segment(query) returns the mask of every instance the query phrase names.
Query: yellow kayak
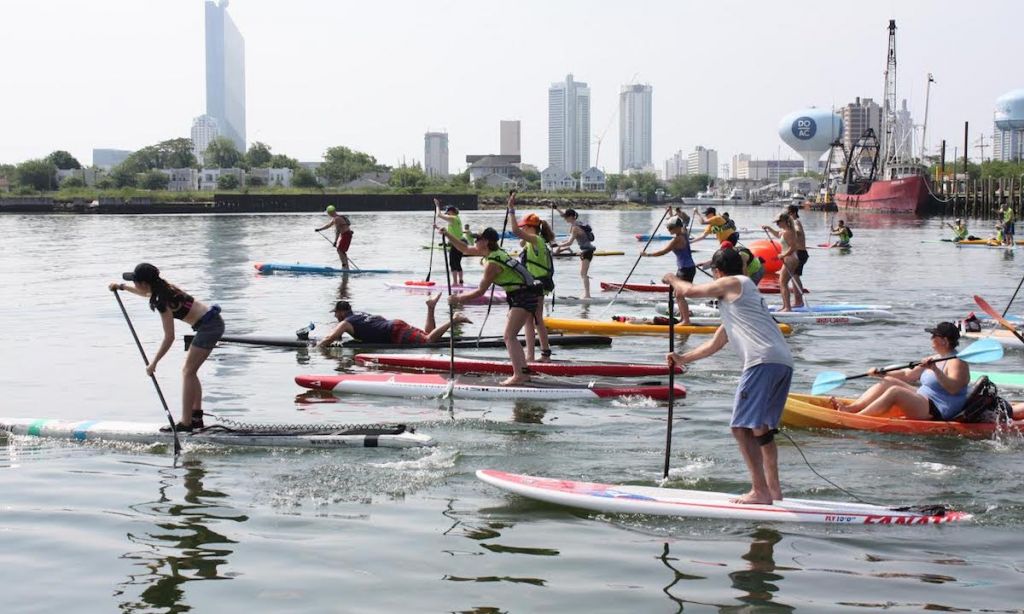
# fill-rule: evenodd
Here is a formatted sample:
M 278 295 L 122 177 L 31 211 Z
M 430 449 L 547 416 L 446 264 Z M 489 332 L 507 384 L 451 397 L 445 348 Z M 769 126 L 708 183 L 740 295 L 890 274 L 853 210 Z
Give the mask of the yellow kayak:
M 668 324 L 639 323 L 612 321 L 601 321 L 582 319 L 552 318 L 544 318 L 545 326 L 550 330 L 557 331 L 590 332 L 597 334 L 644 334 L 665 335 L 668 330 Z M 676 333 L 682 335 L 706 335 L 713 334 L 717 329 L 718 325 L 706 326 L 691 325 L 687 326 L 677 324 L 674 328 Z M 792 332 L 792 328 L 786 324 L 779 324 L 780 329 L 786 336 Z

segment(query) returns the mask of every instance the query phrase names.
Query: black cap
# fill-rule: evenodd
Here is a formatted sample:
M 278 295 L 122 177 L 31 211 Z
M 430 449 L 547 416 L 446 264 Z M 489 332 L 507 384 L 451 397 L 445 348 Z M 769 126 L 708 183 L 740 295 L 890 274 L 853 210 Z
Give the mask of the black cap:
M 951 322 L 945 321 L 939 323 L 933 328 L 925 328 L 924 330 L 934 336 L 940 336 L 954 342 L 958 341 L 960 337 L 960 332 L 957 326 Z
M 447 205 L 444 210 L 446 213 L 454 211 L 456 213 L 458 213 L 458 208 L 453 205 Z
M 565 210 L 566 211 L 562 214 L 563 216 L 564 217 L 578 217 L 578 214 L 574 209 L 570 208 Z
M 146 283 L 151 283 L 160 277 L 159 269 L 153 265 L 148 263 L 140 263 L 130 272 L 124 272 L 121 277 L 127 281 L 138 281 Z
M 717 212 L 715 207 L 708 207 L 703 211 L 703 215 L 716 214 Z
M 791 204 L 787 206 L 787 211 L 791 213 L 799 215 L 798 214 L 800 208 L 797 204 Z
M 485 240 L 489 242 L 496 242 L 500 239 L 498 233 L 493 227 L 487 227 L 477 236 L 477 240 Z
M 334 308 L 330 311 L 334 312 L 339 311 L 352 311 L 351 306 L 349 302 L 344 300 L 340 300 L 336 302 Z

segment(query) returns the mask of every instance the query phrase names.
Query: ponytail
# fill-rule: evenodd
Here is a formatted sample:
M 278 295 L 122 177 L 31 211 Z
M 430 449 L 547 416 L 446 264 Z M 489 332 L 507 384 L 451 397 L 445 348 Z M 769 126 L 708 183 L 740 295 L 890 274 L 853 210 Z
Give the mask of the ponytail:
M 545 220 L 541 220 L 539 228 L 539 234 L 543 239 L 547 243 L 551 243 L 555 241 L 555 235 L 549 223 Z
M 181 290 L 168 282 L 158 275 L 150 284 L 151 291 L 149 299 L 149 305 L 151 310 L 157 311 L 163 313 L 168 307 L 168 303 L 174 295 L 181 293 Z

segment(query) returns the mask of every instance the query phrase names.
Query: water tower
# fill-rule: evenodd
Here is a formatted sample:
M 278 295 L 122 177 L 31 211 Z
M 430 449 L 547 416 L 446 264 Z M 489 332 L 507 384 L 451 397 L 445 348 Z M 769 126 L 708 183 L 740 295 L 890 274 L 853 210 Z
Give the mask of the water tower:
M 995 125 L 1002 130 L 1024 130 L 1024 89 L 1017 89 L 1006 93 L 996 99 L 994 117 Z
M 818 172 L 818 162 L 824 153 L 828 151 L 832 142 L 842 135 L 842 118 L 829 110 L 811 107 L 793 112 L 784 117 L 779 124 L 779 134 L 782 140 L 803 158 L 805 171 Z

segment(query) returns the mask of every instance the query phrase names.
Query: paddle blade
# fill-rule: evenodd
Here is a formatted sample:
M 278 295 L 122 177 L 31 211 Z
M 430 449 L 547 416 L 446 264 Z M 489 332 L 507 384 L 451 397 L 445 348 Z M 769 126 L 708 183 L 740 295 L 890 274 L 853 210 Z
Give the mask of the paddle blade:
M 844 374 L 837 372 L 822 372 L 816 378 L 812 388 L 812 395 L 820 395 L 830 391 L 842 385 L 846 382 L 847 378 Z
M 1004 350 L 1002 344 L 994 339 L 988 338 L 984 338 L 977 341 L 958 353 L 957 357 L 969 363 L 984 363 L 998 361 L 1004 356 Z

